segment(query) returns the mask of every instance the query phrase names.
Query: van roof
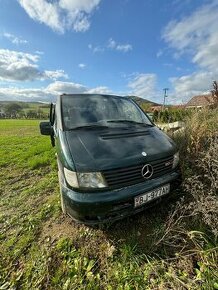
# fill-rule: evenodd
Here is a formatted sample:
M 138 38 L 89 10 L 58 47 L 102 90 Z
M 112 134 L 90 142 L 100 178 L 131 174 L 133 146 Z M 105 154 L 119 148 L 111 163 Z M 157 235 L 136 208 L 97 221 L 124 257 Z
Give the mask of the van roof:
M 59 96 L 62 98 L 66 96 L 68 97 L 72 96 L 70 97 L 78 96 L 78 95 L 82 97 L 93 96 L 97 96 L 110 97 L 125 98 L 129 99 L 128 98 L 127 96 L 121 96 L 109 94 L 101 94 L 95 93 L 97 94 L 82 93 L 76 93 L 72 94 L 63 94 Z

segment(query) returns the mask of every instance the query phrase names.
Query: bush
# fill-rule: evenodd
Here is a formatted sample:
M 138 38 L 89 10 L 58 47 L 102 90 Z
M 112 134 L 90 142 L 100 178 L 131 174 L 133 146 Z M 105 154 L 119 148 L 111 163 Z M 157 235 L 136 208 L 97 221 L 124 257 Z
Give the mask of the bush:
M 153 122 L 164 123 L 179 121 L 183 121 L 185 117 L 186 118 L 192 114 L 192 112 L 191 110 L 179 109 L 166 109 L 163 111 L 154 111 L 153 119 L 155 121 Z

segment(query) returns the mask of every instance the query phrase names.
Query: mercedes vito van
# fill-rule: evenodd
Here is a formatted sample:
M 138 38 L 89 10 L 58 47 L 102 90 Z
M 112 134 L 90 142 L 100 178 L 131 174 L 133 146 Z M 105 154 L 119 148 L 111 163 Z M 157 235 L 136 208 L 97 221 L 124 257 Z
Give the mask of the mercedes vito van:
M 159 129 L 131 98 L 111 95 L 89 94 L 63 94 L 57 98 L 56 105 L 51 105 L 49 122 L 40 122 L 41 135 L 50 135 L 52 145 L 56 147 L 62 211 L 76 220 L 86 224 L 97 224 L 116 220 L 144 210 L 145 208 L 154 204 L 168 194 L 181 183 L 181 176 L 179 166 L 179 154 L 173 141 Z

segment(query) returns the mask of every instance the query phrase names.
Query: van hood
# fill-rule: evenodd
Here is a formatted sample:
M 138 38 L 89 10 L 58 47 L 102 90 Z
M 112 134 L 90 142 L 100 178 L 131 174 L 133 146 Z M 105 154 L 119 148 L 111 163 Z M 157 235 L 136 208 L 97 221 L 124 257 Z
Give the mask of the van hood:
M 120 167 L 130 166 L 139 163 L 147 162 L 166 157 L 175 153 L 176 147 L 173 141 L 159 129 L 156 127 L 150 127 L 148 128 L 130 129 L 120 128 L 98 129 L 84 129 L 72 131 L 64 131 L 67 142 L 76 170 L 81 172 L 98 171 Z

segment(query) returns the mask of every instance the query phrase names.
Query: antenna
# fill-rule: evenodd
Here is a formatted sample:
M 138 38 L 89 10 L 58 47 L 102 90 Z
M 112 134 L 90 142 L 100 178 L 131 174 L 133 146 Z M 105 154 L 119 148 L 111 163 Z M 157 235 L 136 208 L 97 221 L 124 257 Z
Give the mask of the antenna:
M 170 89 L 168 88 L 164 88 L 163 91 L 164 91 L 164 95 L 163 106 L 163 111 L 165 106 L 166 100 L 166 99 L 168 96 L 167 95 L 167 91 Z

